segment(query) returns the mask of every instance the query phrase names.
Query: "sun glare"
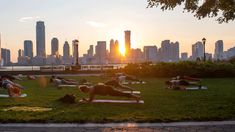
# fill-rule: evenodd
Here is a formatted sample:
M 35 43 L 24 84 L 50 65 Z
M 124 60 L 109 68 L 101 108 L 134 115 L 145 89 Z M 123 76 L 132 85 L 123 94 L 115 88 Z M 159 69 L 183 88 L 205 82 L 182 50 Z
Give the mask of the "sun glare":
M 125 56 L 125 46 L 121 45 L 120 44 L 119 51 L 122 56 Z

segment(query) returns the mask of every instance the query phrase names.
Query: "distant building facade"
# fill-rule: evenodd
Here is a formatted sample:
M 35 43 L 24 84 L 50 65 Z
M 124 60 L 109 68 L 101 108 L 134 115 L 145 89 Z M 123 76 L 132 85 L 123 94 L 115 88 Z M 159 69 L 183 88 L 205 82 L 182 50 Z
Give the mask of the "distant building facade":
M 30 40 L 25 40 L 24 43 L 24 56 L 26 56 L 32 58 L 33 58 L 33 42 Z
M 216 41 L 215 45 L 214 58 L 216 60 L 222 60 L 223 58 L 223 51 L 224 53 L 223 46 L 223 40 L 219 40 L 217 41 Z
M 51 55 L 58 56 L 59 56 L 59 40 L 56 38 L 52 38 L 51 43 Z
M 144 57 L 144 61 L 151 62 L 157 62 L 157 50 L 158 50 L 156 46 L 144 46 L 144 52 L 143 50 Z
M 98 41 L 96 47 L 95 48 L 96 54 L 95 55 L 97 62 L 97 64 L 106 64 L 107 63 L 106 56 L 107 51 L 106 50 L 106 41 Z
M 38 21 L 36 25 L 36 46 L 37 56 L 40 57 L 46 57 L 45 42 L 45 26 L 43 21 Z
M 6 66 L 11 64 L 11 53 L 9 49 L 1 48 L 1 60 L 3 65 Z
M 74 65 L 78 65 L 79 63 L 79 41 L 76 39 L 72 41 L 72 43 L 73 49 L 72 47 L 73 51 L 73 59 L 74 59 L 73 63 Z
M 192 45 L 192 60 L 197 60 L 198 59 L 203 60 L 204 54 L 204 47 L 202 42 L 198 42 Z

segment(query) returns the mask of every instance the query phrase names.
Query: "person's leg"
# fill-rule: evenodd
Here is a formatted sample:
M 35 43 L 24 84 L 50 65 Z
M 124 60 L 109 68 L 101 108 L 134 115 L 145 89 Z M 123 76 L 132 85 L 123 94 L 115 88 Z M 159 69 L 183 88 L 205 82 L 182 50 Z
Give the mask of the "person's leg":
M 78 83 L 77 82 L 73 82 L 65 80 L 62 80 L 63 85 L 64 84 L 71 85 L 78 85 Z
M 109 92 L 108 95 L 113 96 L 125 97 L 132 98 L 138 101 L 139 101 L 140 97 L 136 95 L 129 93 L 125 93 L 121 91 L 113 89 L 111 89 L 107 92 Z

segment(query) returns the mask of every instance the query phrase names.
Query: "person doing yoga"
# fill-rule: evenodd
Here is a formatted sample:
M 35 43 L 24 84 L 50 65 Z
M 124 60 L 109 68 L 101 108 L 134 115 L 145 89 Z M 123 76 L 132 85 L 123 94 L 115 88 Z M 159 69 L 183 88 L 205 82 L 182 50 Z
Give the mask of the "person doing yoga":
M 89 99 L 87 99 L 83 98 L 83 101 L 90 102 L 92 102 L 95 98 L 96 95 L 107 96 L 109 96 L 107 95 L 111 96 L 126 97 L 135 99 L 138 103 L 139 102 L 140 96 L 135 95 L 130 93 L 125 93 L 121 91 L 116 89 L 109 85 L 100 85 L 90 86 L 83 85 L 79 86 L 79 89 L 84 93 L 88 93 L 89 95 Z

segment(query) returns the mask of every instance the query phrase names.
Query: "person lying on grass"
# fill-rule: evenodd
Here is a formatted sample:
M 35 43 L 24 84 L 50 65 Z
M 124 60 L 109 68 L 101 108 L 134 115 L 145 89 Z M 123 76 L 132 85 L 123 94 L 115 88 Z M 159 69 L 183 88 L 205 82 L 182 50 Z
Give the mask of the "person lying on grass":
M 116 88 L 124 89 L 132 91 L 133 91 L 135 90 L 127 86 L 120 84 L 119 80 L 117 79 L 119 78 L 112 78 L 112 79 L 106 82 L 105 81 L 105 85 L 106 85 L 112 86 Z
M 68 79 L 63 77 L 55 76 L 54 75 L 50 77 L 52 78 L 50 79 L 58 79 L 70 82 L 76 82 L 77 84 L 77 81 L 73 79 Z
M 83 101 L 90 102 L 92 102 L 95 98 L 96 95 L 107 96 L 109 96 L 107 95 L 111 96 L 126 97 L 135 99 L 138 103 L 139 102 L 140 96 L 135 95 L 130 93 L 125 93 L 112 87 L 113 86 L 105 85 L 98 85 L 92 86 L 83 85 L 79 86 L 80 91 L 84 93 L 88 93 L 89 95 L 89 99 L 87 99 L 83 98 Z
M 7 78 L 3 77 L 2 79 L 1 77 L 0 83 L 1 87 L 2 87 L 7 90 L 9 97 L 19 97 L 21 94 L 21 89 L 23 89 L 23 87 L 18 84 L 15 83 L 11 81 Z
M 77 82 L 65 79 L 53 78 L 52 79 L 51 77 L 50 82 L 53 82 L 56 86 L 63 85 L 79 85 L 79 83 Z
M 200 90 L 202 86 L 200 85 L 202 84 L 198 84 L 194 82 L 190 82 L 185 80 L 169 80 L 171 81 L 166 81 L 165 83 L 168 87 L 167 86 L 168 89 L 181 90 L 186 90 L 188 86 L 189 87 L 191 85 L 197 86 Z
M 178 76 L 171 79 L 174 80 L 184 80 L 190 82 L 192 85 L 192 83 L 196 84 L 201 82 L 201 79 L 188 76 L 184 76 L 186 75 L 182 76 Z
M 27 75 L 27 78 L 30 80 L 36 80 L 36 77 L 33 75 Z
M 119 74 L 117 78 L 121 84 L 122 83 L 127 81 L 134 82 L 143 82 L 143 81 L 139 79 L 135 76 L 124 74 Z

